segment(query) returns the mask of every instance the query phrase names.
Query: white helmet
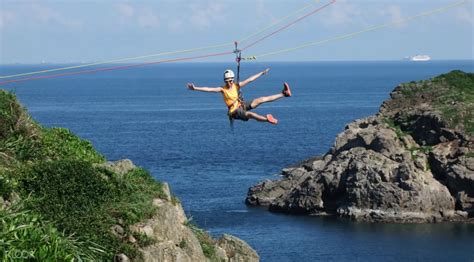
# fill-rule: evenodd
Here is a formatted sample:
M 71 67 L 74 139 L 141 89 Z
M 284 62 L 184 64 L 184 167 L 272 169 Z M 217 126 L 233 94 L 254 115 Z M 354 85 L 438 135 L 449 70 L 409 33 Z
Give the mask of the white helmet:
M 226 71 L 225 69 L 224 76 L 224 80 L 226 79 L 233 78 L 235 77 L 234 72 L 232 70 L 228 69 Z

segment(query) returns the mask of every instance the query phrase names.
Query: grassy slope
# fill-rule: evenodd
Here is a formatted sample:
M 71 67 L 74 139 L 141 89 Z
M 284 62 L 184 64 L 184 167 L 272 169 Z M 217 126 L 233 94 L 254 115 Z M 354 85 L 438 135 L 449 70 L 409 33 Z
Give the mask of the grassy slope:
M 446 83 L 452 88 L 448 88 L 449 91 L 440 96 L 435 105 L 442 112 L 444 117 L 452 127 L 462 126 L 465 132 L 470 135 L 474 135 L 474 73 L 466 73 L 459 71 L 453 71 L 449 73 L 441 75 L 435 78 L 434 81 L 440 83 Z
M 119 223 L 124 228 L 141 220 L 151 217 L 156 210 L 151 203 L 153 198 L 163 197 L 162 184 L 156 181 L 144 169 L 136 169 L 124 175 L 119 175 L 96 165 L 105 162 L 104 157 L 94 150 L 90 143 L 77 137 L 66 129 L 60 128 L 44 128 L 34 122 L 18 102 L 13 94 L 0 90 L 0 196 L 6 201 L 14 203 L 9 209 L 0 211 L 0 260 L 5 261 L 13 260 L 19 251 L 33 259 L 38 260 L 60 258 L 83 258 L 91 260 L 111 260 L 114 254 L 122 252 L 133 258 L 138 256 L 139 245 L 150 241 L 140 241 L 141 236 L 134 236 L 139 240 L 135 245 L 112 235 L 110 228 Z
M 457 70 L 444 74 L 440 75 L 432 79 L 404 84 L 402 92 L 404 99 L 407 103 L 405 107 L 410 109 L 410 105 L 415 105 L 421 102 L 429 103 L 435 110 L 440 112 L 443 120 L 450 128 L 458 130 L 471 136 L 474 135 L 474 73 L 467 73 Z

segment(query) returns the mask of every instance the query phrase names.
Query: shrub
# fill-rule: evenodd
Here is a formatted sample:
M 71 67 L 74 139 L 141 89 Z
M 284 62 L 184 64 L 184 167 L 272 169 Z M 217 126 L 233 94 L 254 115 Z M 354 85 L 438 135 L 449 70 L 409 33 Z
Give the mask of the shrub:
M 41 216 L 28 211 L 10 210 L 11 211 L 0 210 L 0 259 L 3 261 L 23 261 L 27 260 L 42 261 L 98 261 L 104 252 L 101 247 L 96 244 L 89 241 L 85 242 L 79 241 L 75 239 L 71 236 L 67 236 L 58 230 L 50 223 L 43 220 Z
M 451 86 L 455 88 L 459 89 L 463 91 L 470 92 L 470 93 L 474 92 L 474 74 L 470 73 L 466 73 L 462 71 L 458 70 L 454 70 L 446 74 L 442 74 L 434 78 L 434 81 L 440 82 L 445 81 Z
M 200 243 L 201 247 L 203 251 L 204 255 L 212 261 L 215 261 L 217 258 L 216 250 L 215 246 L 215 242 L 209 234 L 203 230 L 199 228 L 190 220 L 188 220 L 185 225 L 189 227 L 193 232 L 197 238 Z
M 124 175 L 120 175 L 114 174 L 111 178 L 110 182 L 113 183 L 114 197 L 114 201 L 110 203 L 107 208 L 108 212 L 114 217 L 123 219 L 126 224 L 134 224 L 146 218 L 151 218 L 156 211 L 156 207 L 152 206 L 152 200 L 155 198 L 165 198 L 166 196 L 161 183 L 153 179 L 147 171 L 141 168 L 137 168 Z
M 142 169 L 135 169 L 123 175 L 119 175 L 85 161 L 63 159 L 52 161 L 42 161 L 22 170 L 19 175 L 19 186 L 24 197 L 29 195 L 28 208 L 39 213 L 49 220 L 54 221 L 55 226 L 69 234 L 73 234 L 79 238 L 93 241 L 103 246 L 106 251 L 103 259 L 110 259 L 115 253 L 122 252 L 132 258 L 138 255 L 138 247 L 123 242 L 112 234 L 110 228 L 121 220 L 124 227 L 152 217 L 156 210 L 152 203 L 153 198 L 164 196 L 162 185 L 151 177 L 148 172 Z
M 156 243 L 156 240 L 153 238 L 148 236 L 144 233 L 138 232 L 134 232 L 133 235 L 137 241 L 139 246 L 144 247 Z
M 29 137 L 33 136 L 37 133 L 38 129 L 37 125 L 30 117 L 27 113 L 25 109 L 19 104 L 14 94 L 0 89 L 0 141 L 13 135 L 20 135 L 25 137 Z
M 105 158 L 95 150 L 90 142 L 80 138 L 75 135 L 67 129 L 63 128 L 42 128 L 32 120 L 24 108 L 18 102 L 13 94 L 0 90 L 0 164 L 7 165 L 15 161 L 44 160 L 71 159 L 78 159 L 95 163 L 105 162 Z
M 10 179 L 6 174 L 5 172 L 1 171 L 0 172 L 0 197 L 5 198 L 3 199 L 8 198 L 13 191 L 15 186 L 14 184 L 15 182 Z
M 0 91 L 0 164 L 6 165 L 14 162 L 18 160 L 29 158 L 33 155 L 35 146 L 34 145 L 40 133 L 40 128 L 30 117 L 26 111 L 18 102 L 14 94 L 1 90 Z
M 41 146 L 41 155 L 43 159 L 79 159 L 85 161 L 89 161 L 93 163 L 105 162 L 105 158 L 95 150 L 93 146 L 89 141 L 79 138 L 67 129 L 63 128 L 45 128 L 42 133 Z
M 55 225 L 60 229 L 70 233 L 76 233 L 81 236 L 88 236 L 95 240 L 97 234 L 102 234 L 106 233 L 101 226 L 103 222 L 102 219 L 106 219 L 103 215 L 102 204 L 106 202 L 111 194 L 111 188 L 104 180 L 101 173 L 89 163 L 84 161 L 58 160 L 56 161 L 43 161 L 36 164 L 26 170 L 21 176 L 19 183 L 24 196 L 31 195 L 31 199 L 29 202 L 30 207 L 45 216 L 46 219 L 54 221 Z
M 458 70 L 454 70 L 449 73 L 440 75 L 434 79 L 434 82 L 440 83 L 440 86 L 445 88 L 436 87 L 442 91 L 435 102 L 435 106 L 440 110 L 444 118 L 451 128 L 459 127 L 462 125 L 467 134 L 474 135 L 474 74 L 470 73 L 465 73 Z
M 383 121 L 388 127 L 394 130 L 398 139 L 402 139 L 403 137 L 407 135 L 408 134 L 404 132 L 399 125 L 397 125 L 393 119 L 388 118 L 384 118 Z

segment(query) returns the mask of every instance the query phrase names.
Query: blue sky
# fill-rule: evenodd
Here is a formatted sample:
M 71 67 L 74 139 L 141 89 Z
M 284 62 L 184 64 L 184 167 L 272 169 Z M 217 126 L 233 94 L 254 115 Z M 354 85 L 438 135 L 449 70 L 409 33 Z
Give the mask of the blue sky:
M 315 3 L 299 15 L 300 16 L 331 1 L 329 0 L 192 0 L 137 0 L 131 1 L 89 0 L 0 0 L 0 63 L 38 63 L 43 61 L 55 63 L 74 62 L 93 62 L 124 58 L 231 42 L 256 31 L 309 4 Z M 474 23 L 473 0 L 461 6 L 395 26 L 362 34 L 343 40 L 330 42 L 287 53 L 264 57 L 263 61 L 371 60 L 397 60 L 417 54 L 428 54 L 434 59 L 474 59 L 474 40 L 473 33 Z M 256 55 L 359 31 L 372 26 L 388 23 L 453 3 L 460 0 L 339 0 L 330 6 L 284 31 L 257 44 L 245 51 L 244 56 Z M 229 51 L 231 46 L 183 56 Z M 232 56 L 223 56 L 199 61 L 228 61 Z M 154 61 L 162 58 L 139 59 L 132 62 Z M 180 57 L 176 55 L 164 58 Z

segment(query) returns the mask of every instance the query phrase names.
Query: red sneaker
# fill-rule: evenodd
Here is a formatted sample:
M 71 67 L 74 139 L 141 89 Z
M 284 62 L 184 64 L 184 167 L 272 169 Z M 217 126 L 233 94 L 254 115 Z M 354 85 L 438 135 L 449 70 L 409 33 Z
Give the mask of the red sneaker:
M 278 122 L 278 120 L 274 118 L 271 114 L 267 114 L 266 116 L 269 123 L 276 125 Z
M 288 83 L 287 84 L 285 81 L 284 86 L 282 93 L 283 93 L 285 97 L 291 97 L 291 91 L 289 86 Z

